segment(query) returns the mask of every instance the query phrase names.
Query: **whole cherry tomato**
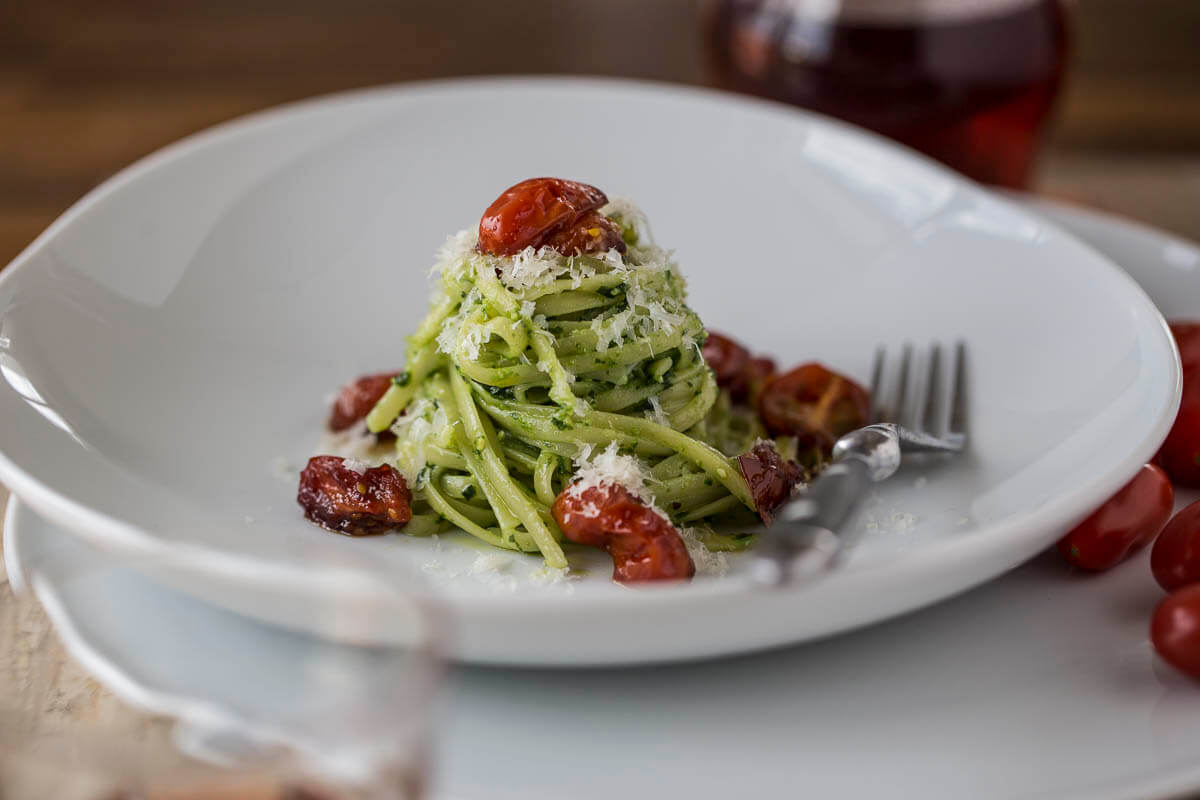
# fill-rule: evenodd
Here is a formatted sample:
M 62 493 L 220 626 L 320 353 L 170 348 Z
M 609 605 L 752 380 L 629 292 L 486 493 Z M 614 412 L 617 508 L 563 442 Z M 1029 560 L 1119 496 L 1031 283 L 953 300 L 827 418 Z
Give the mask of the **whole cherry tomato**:
M 816 446 L 828 452 L 840 436 L 866 424 L 870 408 L 868 393 L 855 382 L 816 363 L 809 363 L 768 379 L 759 397 L 759 410 L 765 424 L 773 434 L 796 436 L 801 450 Z
M 1196 502 L 1183 509 L 1172 518 L 1155 542 L 1151 555 L 1151 568 L 1156 580 L 1165 590 L 1170 591 L 1195 583 L 1200 583 L 1200 502 Z
M 1147 464 L 1141 468 L 1132 480 L 1082 522 L 1060 539 L 1057 545 L 1059 553 L 1071 564 L 1088 570 L 1099 571 L 1109 569 L 1121 561 L 1132 551 L 1150 542 L 1159 532 L 1170 517 L 1174 499 L 1173 489 L 1167 475 L 1155 465 Z
M 1159 603 L 1153 614 L 1150 631 L 1151 640 L 1158 654 L 1171 665 L 1192 677 L 1200 678 L 1200 586 L 1192 585 L 1172 592 Z
M 1183 388 L 1180 408 L 1174 424 L 1156 458 L 1176 484 L 1200 488 L 1200 364 L 1193 364 L 1183 368 Z
M 1181 361 L 1184 368 L 1195 366 L 1200 366 L 1200 322 L 1189 322 L 1175 321 L 1170 323 L 1170 328 L 1180 351 Z
M 478 248 L 480 252 L 498 256 L 511 256 L 530 246 L 539 247 L 549 238 L 607 203 L 607 196 L 596 187 L 574 181 L 557 178 L 542 177 L 525 180 L 507 189 L 490 205 L 481 218 L 478 233 Z

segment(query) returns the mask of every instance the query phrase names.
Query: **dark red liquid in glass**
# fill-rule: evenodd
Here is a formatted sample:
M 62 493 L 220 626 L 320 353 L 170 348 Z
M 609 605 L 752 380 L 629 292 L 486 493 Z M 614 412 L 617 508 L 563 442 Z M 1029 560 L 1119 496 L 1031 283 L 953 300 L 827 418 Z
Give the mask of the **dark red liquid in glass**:
M 881 22 L 856 21 L 851 17 L 817 19 L 762 0 L 728 0 L 710 5 L 707 20 L 715 82 L 722 87 L 792 103 L 864 126 L 922 151 L 973 178 L 992 184 L 1021 188 L 1027 184 L 1043 125 L 1050 111 L 1062 77 L 1067 44 L 1064 13 L 1056 0 L 1042 0 L 975 17 Z

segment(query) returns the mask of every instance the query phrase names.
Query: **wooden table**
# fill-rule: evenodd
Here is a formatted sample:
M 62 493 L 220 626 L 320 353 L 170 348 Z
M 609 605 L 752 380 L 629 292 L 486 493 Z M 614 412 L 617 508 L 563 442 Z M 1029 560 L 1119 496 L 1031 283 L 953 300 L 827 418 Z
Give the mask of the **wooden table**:
M 9 0 L 0 14 L 0 222 L 0 264 L 6 263 L 79 196 L 129 162 L 188 133 L 249 111 L 311 95 L 367 85 L 442 76 L 490 73 L 594 73 L 702 83 L 702 51 L 696 36 L 696 10 L 691 0 L 608 0 L 605 4 L 575 0 L 469 0 L 465 2 L 381 3 L 370 0 L 289 0 L 182 2 L 132 0 L 100 6 L 89 0 L 58 2 Z M 1200 17 L 1200 2 L 1167 0 L 1146 4 L 1117 0 L 1088 0 L 1078 21 L 1075 66 L 1054 135 L 1037 180 L 1042 191 L 1129 215 L 1200 241 Z M 33 729 L 51 731 L 101 725 L 118 735 L 138 739 L 162 736 L 164 725 L 124 707 L 65 657 L 40 610 L 16 604 L 6 581 L 0 580 L 0 681 L 9 687 L 0 698 L 17 698 Z

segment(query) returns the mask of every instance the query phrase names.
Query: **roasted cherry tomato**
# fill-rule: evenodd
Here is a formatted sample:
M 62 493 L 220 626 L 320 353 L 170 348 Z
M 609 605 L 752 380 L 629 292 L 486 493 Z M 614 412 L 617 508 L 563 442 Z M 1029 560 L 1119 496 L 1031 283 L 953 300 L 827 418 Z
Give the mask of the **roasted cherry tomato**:
M 544 239 L 541 244 L 551 248 L 565 255 L 573 255 L 589 253 L 602 253 L 614 248 L 623 253 L 626 248 L 620 225 L 595 210 L 584 215 L 566 227 L 557 230 Z
M 362 376 L 343 386 L 333 404 L 327 425 L 330 430 L 336 432 L 343 431 L 365 418 L 370 411 L 391 385 L 393 379 L 403 373 L 397 372 Z
M 1196 502 L 1183 509 L 1173 517 L 1156 540 L 1151 555 L 1151 568 L 1156 580 L 1165 590 L 1170 591 L 1195 583 L 1200 583 L 1200 502 Z
M 772 444 L 761 442 L 748 451 L 738 457 L 739 468 L 749 487 L 758 512 L 764 524 L 769 525 L 774 521 L 775 511 L 790 498 L 794 488 L 803 481 L 804 471 L 796 462 L 783 459 Z
M 1192 677 L 1200 678 L 1200 585 L 1193 585 L 1176 590 L 1163 599 L 1156 608 L 1152 617 L 1150 633 L 1152 643 L 1160 656 L 1173 666 Z
M 403 477 L 389 465 L 385 464 L 360 472 L 347 466 L 343 458 L 324 455 L 311 458 L 301 473 L 297 500 L 309 520 L 329 530 L 353 536 L 378 534 L 390 529 L 400 529 L 410 521 L 412 495 Z
M 1181 403 L 1177 417 L 1157 457 L 1158 461 L 1176 484 L 1192 487 L 1200 487 L 1200 363 L 1184 367 Z
M 839 436 L 866 424 L 869 411 L 869 398 L 867 392 L 855 382 L 816 363 L 808 363 L 768 380 L 759 397 L 759 410 L 764 423 L 773 434 L 796 436 L 801 450 L 816 446 L 828 453 Z
M 478 248 L 480 252 L 498 256 L 512 256 L 527 247 L 539 247 L 558 231 L 568 228 L 587 214 L 598 209 L 607 203 L 607 196 L 598 188 L 582 183 L 556 178 L 543 177 L 524 180 L 504 191 L 485 211 L 480 221 L 478 235 Z
M 694 575 L 695 568 L 679 533 L 666 519 L 623 487 L 615 485 L 592 486 L 581 489 L 575 484 L 564 489 L 554 501 L 552 513 L 565 537 L 573 542 L 602 548 L 609 552 L 614 562 L 613 580 L 624 583 L 688 579 Z
M 708 331 L 702 354 L 706 363 L 713 371 L 719 386 L 727 387 L 740 377 L 750 358 L 750 354 L 748 350 L 732 339 L 714 331 Z
M 1177 321 L 1169 323 L 1180 353 L 1181 361 L 1184 368 L 1200 366 L 1200 322 L 1188 322 Z
M 729 385 L 731 399 L 735 402 L 756 405 L 762 390 L 770 379 L 775 375 L 777 370 L 775 363 L 772 359 L 764 357 L 753 357 L 748 360 L 738 376 Z
M 1163 528 L 1170 516 L 1174 498 L 1172 486 L 1168 477 L 1160 468 L 1151 463 L 1141 468 L 1132 480 L 1082 522 L 1060 539 L 1057 545 L 1060 554 L 1071 564 L 1088 570 L 1099 571 L 1109 569 L 1121 561 L 1132 551 L 1150 542 Z

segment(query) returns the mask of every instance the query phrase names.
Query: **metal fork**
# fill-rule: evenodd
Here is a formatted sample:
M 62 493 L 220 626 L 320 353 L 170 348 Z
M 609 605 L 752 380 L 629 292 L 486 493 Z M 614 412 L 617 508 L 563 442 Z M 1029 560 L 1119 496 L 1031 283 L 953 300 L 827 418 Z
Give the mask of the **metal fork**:
M 832 463 L 799 495 L 780 510 L 771 529 L 759 538 L 752 574 L 757 582 L 773 586 L 785 585 L 800 575 L 809 575 L 828 567 L 854 543 L 846 532 L 837 532 L 872 483 L 892 477 L 904 460 L 951 456 L 962 451 L 967 441 L 966 348 L 962 341 L 955 343 L 947 391 L 942 384 L 942 347 L 934 343 L 924 360 L 925 380 L 910 390 L 910 375 L 913 371 L 913 347 L 907 343 L 902 348 L 900 364 L 885 401 L 886 348 L 878 347 L 872 368 L 870 424 L 841 437 L 833 447 Z

